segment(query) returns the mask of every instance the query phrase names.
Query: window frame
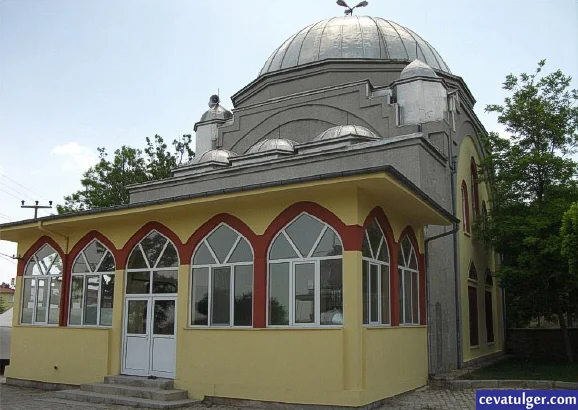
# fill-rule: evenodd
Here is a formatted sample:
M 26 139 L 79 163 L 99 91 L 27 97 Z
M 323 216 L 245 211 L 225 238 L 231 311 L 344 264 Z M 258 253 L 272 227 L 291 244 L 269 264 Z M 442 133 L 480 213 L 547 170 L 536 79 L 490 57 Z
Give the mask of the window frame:
M 472 211 L 472 215 L 474 219 L 478 217 L 480 212 L 479 195 L 478 185 L 479 183 L 478 178 L 477 165 L 474 158 L 471 157 L 470 165 L 471 183 Z
M 367 240 L 372 257 L 364 256 L 362 250 L 362 314 L 364 308 L 367 308 L 367 324 L 362 317 L 363 325 L 367 327 L 380 327 L 382 326 L 391 327 L 392 319 L 392 300 L 391 277 L 392 273 L 391 266 L 391 254 L 386 236 L 377 218 L 373 218 L 371 222 L 364 228 L 364 238 Z M 368 230 L 369 226 L 374 223 L 376 224 L 381 234 L 380 245 L 377 250 L 377 255 L 379 255 L 382 247 L 386 247 L 388 262 L 377 259 L 372 248 Z M 377 266 L 377 320 L 372 322 L 371 307 L 371 270 L 372 266 Z M 386 266 L 388 282 L 388 293 L 387 298 L 389 305 L 388 311 L 389 315 L 385 323 L 383 319 L 383 309 L 382 280 L 384 267 Z M 365 263 L 367 263 L 367 272 L 368 276 L 367 281 L 367 301 L 364 301 L 365 289 L 363 285 L 363 268 Z
M 399 280 L 398 285 L 398 297 L 400 306 L 399 313 L 399 326 L 417 326 L 421 324 L 421 314 L 420 310 L 421 305 L 420 294 L 420 277 L 419 262 L 414 244 L 407 234 L 399 242 L 398 248 L 398 276 Z M 413 309 L 413 275 L 416 274 L 416 284 L 417 288 L 415 293 L 417 294 L 417 321 L 413 322 L 413 311 L 412 312 L 412 322 L 405 322 L 405 275 L 409 273 L 412 285 L 412 296 L 411 305 Z M 399 257 L 402 252 L 403 242 L 406 239 L 411 245 L 410 256 L 409 254 L 407 267 L 400 264 L 407 262 Z M 410 261 L 412 254 L 416 259 L 416 263 L 417 269 L 410 268 Z
M 103 276 L 106 275 L 111 276 L 114 281 L 116 270 L 116 259 L 113 253 L 109 248 L 96 238 L 94 238 L 79 252 L 70 266 L 70 279 L 69 294 L 67 310 L 67 326 L 72 327 L 90 327 L 94 328 L 98 327 L 111 328 L 114 324 L 106 325 L 102 325 L 101 322 L 102 285 Z M 88 268 L 90 265 L 84 251 L 91 245 L 96 242 L 97 242 L 111 254 L 115 264 L 115 270 L 103 272 L 99 272 L 99 269 L 105 258 L 106 251 L 102 256 L 98 264 L 93 272 L 73 272 L 74 266 L 80 257 L 82 257 Z M 85 324 L 85 314 L 87 290 L 87 277 L 98 277 L 99 281 L 97 313 L 97 317 L 96 324 Z M 74 277 L 83 277 L 83 284 L 81 308 L 81 324 L 70 324 L 71 317 L 72 293 L 73 288 L 72 284 Z
M 41 326 L 58 327 L 60 323 L 60 319 L 63 283 L 64 277 L 64 262 L 62 257 L 58 251 L 49 243 L 44 243 L 31 255 L 24 268 L 24 272 L 22 278 L 22 296 L 18 324 L 24 326 Z M 57 256 L 47 268 L 43 263 L 44 269 L 48 272 L 46 275 L 41 268 L 41 274 L 37 275 L 27 275 L 26 273 L 31 262 L 40 266 L 40 262 L 36 255 L 46 247 L 52 248 L 51 256 L 54 252 Z M 34 301 L 32 309 L 31 323 L 23 322 L 22 318 L 24 311 L 26 284 L 26 279 L 31 280 L 35 280 Z M 38 295 L 40 287 L 38 284 L 39 279 L 47 281 L 46 291 L 46 304 L 45 321 L 41 322 L 36 320 L 38 305 Z M 60 287 L 57 313 L 58 311 L 58 319 L 56 323 L 50 323 L 50 309 L 52 293 L 52 284 L 54 280 L 60 279 Z M 60 259 L 61 266 L 61 270 L 59 275 L 49 273 L 57 260 Z
M 14 294 L 10 294 L 12 295 L 9 295 L 8 299 L 8 303 L 14 303 Z
M 255 258 L 253 246 L 249 240 L 241 233 L 226 223 L 220 223 L 200 240 L 197 244 L 191 256 L 190 269 L 190 282 L 188 304 L 188 327 L 198 329 L 223 329 L 238 328 L 242 329 L 253 328 L 255 312 L 254 305 L 255 283 Z M 196 253 L 200 248 L 204 244 L 215 261 L 219 261 L 219 259 L 210 245 L 207 240 L 214 232 L 218 230 L 221 226 L 225 226 L 238 235 L 227 255 L 224 260 L 228 261 L 243 238 L 247 243 L 251 251 L 251 262 L 232 262 L 196 265 L 192 263 Z M 235 325 L 234 309 L 235 295 L 235 266 L 252 266 L 252 300 L 251 325 Z M 229 324 L 212 324 L 213 312 L 213 269 L 226 267 L 230 269 L 229 276 L 230 293 L 229 298 Z M 192 310 L 194 290 L 194 282 L 193 277 L 195 269 L 204 269 L 208 269 L 207 293 L 208 295 L 207 324 L 192 324 Z
M 462 226 L 463 232 L 468 235 L 470 234 L 471 230 L 469 206 L 469 201 L 467 185 L 465 181 L 462 181 L 461 189 L 462 199 L 462 219 L 463 217 Z
M 328 223 L 306 212 L 302 212 L 288 223 L 284 225 L 272 239 L 267 250 L 267 280 L 266 303 L 266 328 L 279 328 L 283 329 L 292 328 L 305 328 L 318 329 L 343 328 L 345 321 L 343 306 L 341 312 L 343 319 L 341 324 L 321 324 L 321 261 L 328 260 L 341 260 L 341 296 L 343 305 L 343 242 L 341 237 L 337 231 Z M 295 265 L 302 264 L 314 264 L 314 323 L 295 323 L 295 302 L 296 298 L 295 291 Z M 287 292 L 289 299 L 288 324 L 270 324 L 271 265 L 282 264 L 289 263 L 289 284 Z M 323 225 L 318 237 L 311 247 L 308 256 L 302 257 L 298 248 L 285 230 L 289 227 L 303 215 L 306 215 L 316 220 Z M 342 249 L 340 255 L 330 256 L 312 256 L 325 234 L 327 230 L 332 230 L 335 236 L 339 239 Z M 276 239 L 281 235 L 285 236 L 285 240 L 289 243 L 297 257 L 270 260 L 270 254 Z
M 485 305 L 484 306 L 486 322 L 486 344 L 491 345 L 495 343 L 494 319 L 493 316 L 494 311 L 493 300 L 494 295 L 493 288 L 494 282 L 492 274 L 490 269 L 486 269 L 485 278 L 484 301 Z M 492 340 L 489 340 L 489 335 L 492 334 Z M 488 294 L 490 303 L 488 304 Z M 488 318 L 489 320 L 490 323 L 488 323 Z
M 480 344 L 479 319 L 478 276 L 476 266 L 472 261 L 469 266 L 468 271 L 467 287 L 468 293 L 469 336 L 468 340 L 470 348 L 479 348 Z M 472 305 L 470 298 L 473 294 L 474 298 L 474 302 L 473 305 L 475 309 L 475 313 L 471 311 Z M 476 344 L 472 344 L 472 338 L 475 334 Z

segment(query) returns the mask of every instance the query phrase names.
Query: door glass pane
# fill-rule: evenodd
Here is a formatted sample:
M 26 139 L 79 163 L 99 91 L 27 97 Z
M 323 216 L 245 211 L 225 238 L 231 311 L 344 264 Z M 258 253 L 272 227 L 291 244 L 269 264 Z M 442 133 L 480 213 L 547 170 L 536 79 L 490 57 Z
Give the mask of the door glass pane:
M 84 276 L 72 276 L 71 285 L 71 295 L 69 317 L 69 325 L 82 325 L 82 305 L 84 286 Z
M 147 307 L 148 301 L 144 300 L 128 300 L 127 325 L 127 334 L 147 334 Z
M 342 277 L 342 259 L 320 260 L 320 325 L 343 325 Z
M 362 275 L 363 297 L 363 323 L 368 325 L 369 321 L 369 311 L 368 307 L 369 303 L 369 262 L 364 260 L 362 263 Z
M 98 300 L 99 284 L 100 280 L 99 276 L 87 276 L 86 281 L 85 300 L 84 323 L 86 325 L 96 325 L 97 323 Z
M 36 279 L 24 279 L 24 288 L 22 304 L 22 310 L 21 323 L 32 323 L 33 309 L 35 301 L 36 283 Z
M 419 303 L 418 286 L 418 273 L 416 272 L 412 272 L 412 314 L 413 312 L 412 320 L 414 324 L 418 324 L 419 322 L 419 306 L 418 301 Z
M 269 325 L 289 325 L 289 263 L 279 263 L 277 264 L 270 264 L 269 289 Z
M 370 267 L 370 322 L 373 323 L 378 322 L 378 266 L 375 264 L 371 264 Z
M 61 289 L 62 277 L 56 277 L 51 280 L 50 294 L 49 315 L 49 319 L 48 323 L 55 324 L 59 324 L 59 312 Z
M 38 279 L 38 285 L 37 306 L 35 322 L 46 322 L 46 308 L 48 296 L 48 284 L 49 286 L 48 280 L 42 279 Z
M 230 308 L 231 286 L 230 267 L 219 267 L 212 270 L 212 325 L 230 325 Z
M 146 271 L 144 272 L 127 272 L 127 279 L 126 294 L 148 294 L 150 291 L 150 272 Z
M 404 280 L 405 292 L 404 296 L 405 312 L 405 323 L 411 324 L 413 318 L 412 311 L 412 277 L 411 272 L 405 271 L 404 274 Z
M 381 318 L 383 324 L 390 324 L 390 307 L 389 284 L 389 266 L 385 265 L 381 265 L 381 304 L 382 314 Z
M 253 300 L 252 301 L 253 281 L 253 264 L 249 265 L 235 266 L 234 279 L 234 326 L 251 326 L 252 322 Z
M 178 289 L 178 273 L 175 269 L 170 271 L 153 271 L 153 293 L 177 293 Z
M 209 268 L 195 268 L 192 272 L 192 290 L 191 313 L 191 325 L 207 325 L 208 311 L 208 276 Z
M 100 321 L 100 325 L 105 326 L 111 326 L 112 324 L 113 304 L 115 275 L 104 274 L 101 278 L 101 286 Z
M 154 304 L 154 319 L 153 334 L 160 335 L 174 335 L 175 305 L 175 300 L 156 300 Z
M 295 319 L 295 323 L 315 323 L 315 264 L 295 264 L 295 310 L 294 315 Z

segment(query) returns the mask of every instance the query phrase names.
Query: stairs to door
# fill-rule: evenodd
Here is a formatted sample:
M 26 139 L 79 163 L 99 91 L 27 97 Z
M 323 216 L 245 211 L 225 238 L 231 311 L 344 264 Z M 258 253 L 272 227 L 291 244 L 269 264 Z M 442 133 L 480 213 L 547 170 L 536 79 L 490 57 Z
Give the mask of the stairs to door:
M 82 384 L 78 390 L 66 390 L 55 392 L 55 396 L 61 399 L 92 403 L 99 403 L 121 405 L 129 407 L 142 407 L 158 409 L 169 409 L 187 407 L 200 402 L 195 399 L 189 399 L 187 391 L 173 388 L 173 380 L 160 378 L 154 379 L 149 379 L 145 377 L 127 376 L 106 376 L 103 383 Z

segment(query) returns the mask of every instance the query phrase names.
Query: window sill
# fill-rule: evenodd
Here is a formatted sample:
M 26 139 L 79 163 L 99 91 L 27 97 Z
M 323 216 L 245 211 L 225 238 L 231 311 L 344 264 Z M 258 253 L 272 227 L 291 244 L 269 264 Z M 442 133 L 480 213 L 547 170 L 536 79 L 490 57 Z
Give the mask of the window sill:
M 480 349 L 480 346 L 478 345 L 473 345 L 475 346 L 470 346 L 470 350 L 476 350 Z
M 57 324 L 46 324 L 40 323 L 36 324 L 36 323 L 31 324 L 27 323 L 19 323 L 21 324 L 17 324 L 16 327 L 35 327 L 52 328 L 56 328 L 60 326 Z
M 198 326 L 193 327 L 189 327 L 183 328 L 180 330 L 191 331 L 200 330 L 209 331 L 213 330 L 220 331 L 260 331 L 275 330 L 290 331 L 294 330 L 298 331 L 309 330 L 341 330 L 345 327 L 341 326 L 320 326 L 302 327 L 280 326 L 269 326 L 264 328 L 242 327 L 216 327 Z
M 91 330 L 108 330 L 112 329 L 112 326 L 108 326 L 80 325 L 67 325 L 66 328 L 76 329 Z
M 467 237 L 471 238 L 471 232 L 465 231 L 463 231 L 463 234 Z
M 392 328 L 394 327 L 390 324 L 363 324 L 363 327 L 367 329 L 387 329 Z
M 495 342 L 487 342 L 487 344 L 486 342 L 487 346 L 494 346 L 495 344 Z

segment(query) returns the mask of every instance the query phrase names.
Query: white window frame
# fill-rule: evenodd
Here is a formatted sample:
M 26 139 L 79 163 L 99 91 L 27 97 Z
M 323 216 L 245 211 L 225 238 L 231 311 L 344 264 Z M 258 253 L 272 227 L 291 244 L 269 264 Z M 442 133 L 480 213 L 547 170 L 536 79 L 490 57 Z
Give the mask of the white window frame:
M 104 275 L 115 276 L 115 271 L 109 272 L 99 272 L 98 270 L 103 261 L 106 254 L 104 254 L 96 267 L 94 272 L 81 272 L 76 273 L 72 272 L 74 265 L 81 256 L 89 270 L 90 266 L 84 252 L 92 243 L 97 242 L 109 252 L 110 252 L 116 265 L 116 261 L 113 254 L 110 249 L 97 239 L 95 238 L 86 245 L 79 253 L 71 265 L 70 272 L 71 272 L 70 277 L 69 302 L 67 307 L 68 311 L 68 327 L 102 327 L 109 328 L 113 325 L 100 325 L 102 286 L 102 280 Z M 87 286 L 87 277 L 98 277 L 99 281 L 97 316 L 97 324 L 84 324 L 85 316 L 84 311 L 86 302 Z M 83 290 L 81 306 L 81 324 L 70 324 L 70 309 L 72 302 L 72 282 L 74 277 L 83 277 Z
M 364 235 L 369 245 L 369 250 L 373 257 L 362 256 L 362 264 L 368 261 L 368 287 L 367 292 L 368 296 L 367 301 L 367 307 L 368 323 L 364 323 L 364 326 L 391 326 L 391 296 L 392 292 L 391 285 L 391 267 L 390 262 L 380 261 L 374 254 L 371 244 L 367 227 L 364 231 Z M 377 292 L 378 298 L 378 316 L 377 321 L 371 321 L 371 269 L 372 265 L 377 266 L 378 270 Z M 389 316 L 387 319 L 387 323 L 383 323 L 382 310 L 382 273 L 383 266 L 387 266 L 388 276 L 388 286 L 389 292 L 388 297 L 388 301 L 390 305 L 389 310 Z M 376 223 L 382 235 L 381 242 L 376 253 L 379 255 L 382 247 L 385 246 L 386 248 L 388 259 L 391 260 L 391 256 L 388 244 L 384 233 L 378 221 L 375 219 L 370 223 Z M 362 288 L 362 296 L 364 290 Z M 363 295 L 362 297 L 362 304 L 363 302 Z
M 51 290 L 53 280 L 58 280 L 60 277 L 60 291 L 59 306 L 58 310 L 60 319 L 60 303 L 62 297 L 63 271 L 61 271 L 59 275 L 48 274 L 32 275 L 26 275 L 26 271 L 29 265 L 33 260 L 37 265 L 41 265 L 36 255 L 48 245 L 57 256 L 46 269 L 48 273 L 57 259 L 59 257 L 64 268 L 63 261 L 59 253 L 50 244 L 45 243 L 30 257 L 24 269 L 24 274 L 22 282 L 22 296 L 19 317 L 19 324 L 25 326 L 48 326 L 55 327 L 59 326 L 60 320 L 56 323 L 49 323 Z M 34 303 L 32 311 L 32 319 L 30 323 L 26 323 L 22 322 L 22 316 L 25 299 L 24 294 L 26 288 L 25 284 L 27 279 L 31 279 L 35 280 Z M 44 288 L 48 290 L 47 291 L 45 303 L 46 303 L 45 321 L 36 322 L 36 316 L 38 304 L 39 280 L 46 280 L 48 285 Z
M 421 322 L 420 305 L 420 283 L 419 269 L 414 269 L 408 267 L 413 254 L 416 259 L 416 264 L 419 268 L 419 262 L 415 248 L 411 240 L 407 236 L 402 239 L 399 246 L 401 251 L 402 244 L 404 240 L 408 240 L 411 246 L 410 254 L 407 258 L 407 267 L 400 264 L 398 259 L 398 276 L 400 280 L 401 291 L 399 295 L 399 300 L 403 302 L 400 303 L 399 322 L 399 326 L 419 326 Z M 413 322 L 413 311 L 412 312 L 412 322 L 405 322 L 405 311 L 406 313 L 405 305 L 405 277 L 408 273 L 411 279 L 410 283 L 414 284 L 411 275 L 416 274 L 417 278 L 416 282 L 417 290 L 417 322 Z M 410 305 L 413 309 L 413 297 L 414 293 L 412 290 L 411 295 Z
M 289 327 L 322 329 L 329 328 L 341 328 L 345 325 L 320 325 L 321 312 L 320 299 L 320 264 L 322 260 L 342 260 L 344 255 L 317 257 L 310 256 L 316 249 L 328 228 L 331 229 L 342 244 L 343 242 L 339 235 L 330 225 L 307 213 L 302 213 L 284 226 L 273 239 L 270 244 L 267 253 L 267 270 L 266 323 L 268 328 L 289 328 Z M 301 257 L 270 260 L 269 257 L 273 244 L 279 235 L 284 235 L 287 241 L 293 249 L 296 255 L 301 255 L 301 253 L 297 248 L 286 232 L 286 228 L 304 214 L 317 220 L 324 225 L 317 239 L 311 248 L 307 257 Z M 273 264 L 289 263 L 289 287 L 288 291 L 289 297 L 289 323 L 286 325 L 274 325 L 269 323 L 270 300 L 271 266 Z M 314 323 L 295 323 L 295 265 L 304 264 L 313 263 L 315 268 L 314 277 L 314 304 L 315 308 L 314 315 Z M 342 264 L 342 296 L 343 294 L 343 262 Z M 345 316 L 342 310 L 343 320 L 345 324 Z
M 141 238 L 141 239 L 133 248 L 129 254 L 125 271 L 125 280 L 124 287 L 125 297 L 153 296 L 172 297 L 177 296 L 179 292 L 167 293 L 153 293 L 153 273 L 156 271 L 177 271 L 177 282 L 178 280 L 178 273 L 180 264 L 180 260 L 178 254 L 178 250 L 173 242 L 165 235 L 153 229 Z M 141 244 L 143 240 L 154 232 L 156 232 L 167 240 L 154 265 L 151 267 Z M 149 276 L 150 289 L 148 293 L 128 293 L 126 292 L 128 284 L 128 274 L 132 272 L 148 272 Z M 174 247 L 177 252 L 177 266 L 173 267 L 156 267 L 164 254 L 169 243 Z M 146 268 L 128 268 L 128 264 L 130 260 L 130 257 L 137 248 L 138 246 L 147 266 Z
M 254 310 L 252 306 L 251 325 L 244 326 L 234 325 L 235 277 L 235 266 L 253 266 L 252 289 L 252 302 L 253 300 L 255 291 L 254 264 L 254 251 L 250 242 L 246 237 L 226 223 L 220 223 L 198 243 L 191 257 L 190 284 L 190 295 L 188 303 L 188 327 L 200 329 L 215 328 L 252 328 L 254 321 Z M 252 262 L 216 263 L 212 264 L 196 265 L 192 263 L 196 253 L 204 242 L 215 262 L 219 260 L 207 240 L 219 227 L 225 226 L 234 232 L 239 234 L 228 253 L 225 260 L 229 260 L 242 238 L 247 242 L 251 251 Z M 230 321 L 229 325 L 223 324 L 212 324 L 213 308 L 212 310 L 213 288 L 213 269 L 227 267 L 230 269 L 230 279 L 229 277 L 230 290 L 229 315 Z M 192 308 L 194 289 L 193 273 L 194 269 L 208 268 L 208 294 L 207 325 L 192 324 Z

